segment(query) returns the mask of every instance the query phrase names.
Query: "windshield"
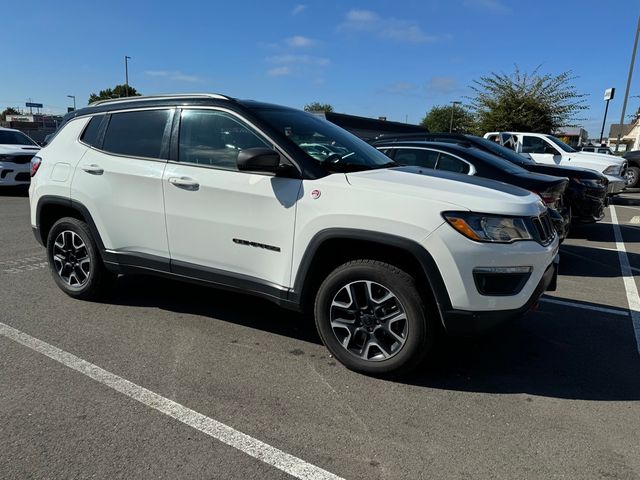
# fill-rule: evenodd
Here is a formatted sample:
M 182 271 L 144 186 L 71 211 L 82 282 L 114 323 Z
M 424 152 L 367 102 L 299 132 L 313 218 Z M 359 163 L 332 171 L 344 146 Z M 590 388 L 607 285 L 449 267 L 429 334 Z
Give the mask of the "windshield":
M 16 145 L 20 145 L 37 146 L 37 144 L 24 134 L 18 131 L 4 130 L 0 130 L 0 144 Z
M 472 136 L 467 136 L 473 139 L 473 142 L 479 144 L 484 149 L 502 158 L 518 165 L 534 165 L 537 163 L 529 157 L 519 154 L 510 149 L 498 144 L 495 142 L 484 138 Z
M 255 113 L 295 144 L 310 157 L 330 170 L 341 171 L 346 169 L 355 170 L 363 170 L 388 167 L 396 165 L 388 157 L 370 145 L 343 129 L 326 120 L 305 112 L 282 108 L 255 108 Z
M 576 150 L 571 147 L 556 137 L 555 137 L 551 135 L 546 135 L 546 138 L 550 140 L 565 152 L 576 152 Z

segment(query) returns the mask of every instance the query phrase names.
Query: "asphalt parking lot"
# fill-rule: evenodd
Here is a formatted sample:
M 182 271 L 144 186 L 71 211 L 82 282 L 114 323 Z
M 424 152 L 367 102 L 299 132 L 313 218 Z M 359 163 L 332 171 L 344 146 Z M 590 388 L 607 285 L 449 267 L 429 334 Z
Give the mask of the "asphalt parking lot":
M 32 239 L 26 195 L 11 191 L 0 195 L 0 478 L 293 478 L 285 472 L 297 469 L 312 478 L 378 479 L 459 478 L 640 478 L 640 356 L 639 351 L 640 303 L 637 278 L 640 273 L 640 193 L 621 194 L 600 224 L 576 227 L 562 248 L 558 290 L 546 296 L 535 313 L 479 338 L 447 340 L 428 367 L 401 381 L 379 380 L 350 372 L 327 355 L 309 319 L 253 298 L 152 277 L 121 277 L 109 303 L 78 302 L 65 296 L 51 280 L 42 248 Z

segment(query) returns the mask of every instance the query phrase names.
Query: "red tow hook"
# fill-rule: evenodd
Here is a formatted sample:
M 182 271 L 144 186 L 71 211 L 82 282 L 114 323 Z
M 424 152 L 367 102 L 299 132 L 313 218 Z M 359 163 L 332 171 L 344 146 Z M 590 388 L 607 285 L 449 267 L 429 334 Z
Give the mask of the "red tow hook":
M 539 309 L 539 307 L 540 303 L 538 299 L 530 308 L 529 311 L 533 312 L 537 312 Z

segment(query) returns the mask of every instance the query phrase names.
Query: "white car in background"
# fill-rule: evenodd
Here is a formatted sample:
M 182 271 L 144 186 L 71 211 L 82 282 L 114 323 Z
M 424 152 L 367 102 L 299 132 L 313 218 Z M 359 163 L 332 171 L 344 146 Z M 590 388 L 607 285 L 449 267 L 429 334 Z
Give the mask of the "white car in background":
M 18 130 L 5 128 L 0 127 L 0 186 L 12 186 L 29 185 L 30 181 L 30 163 L 33 156 L 37 154 L 40 149 L 36 142 L 26 135 Z
M 584 168 L 598 171 L 606 176 L 609 182 L 609 194 L 616 194 L 621 192 L 626 186 L 625 172 L 627 167 L 627 162 L 622 158 L 611 155 L 588 152 L 579 152 L 552 135 L 546 134 L 522 132 L 488 132 L 483 137 L 512 148 L 517 152 L 529 156 L 537 163 Z

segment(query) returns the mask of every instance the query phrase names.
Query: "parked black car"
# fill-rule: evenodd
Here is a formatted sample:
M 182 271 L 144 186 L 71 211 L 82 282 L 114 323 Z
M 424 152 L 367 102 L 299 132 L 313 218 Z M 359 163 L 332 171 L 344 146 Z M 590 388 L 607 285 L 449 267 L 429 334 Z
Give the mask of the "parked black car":
M 555 228 L 562 239 L 566 236 L 570 220 L 569 209 L 563 205 L 562 198 L 568 183 L 568 179 L 530 172 L 508 161 L 468 144 L 458 144 L 438 142 L 396 140 L 389 142 L 375 142 L 375 146 L 400 165 L 408 165 L 467 174 L 473 174 L 517 186 L 539 194 L 550 209 Z
M 418 140 L 433 141 L 469 145 L 500 157 L 531 172 L 568 178 L 569 182 L 563 197 L 563 204 L 570 209 L 571 221 L 578 223 L 591 223 L 601 220 L 604 216 L 604 209 L 608 203 L 607 192 L 608 182 L 605 176 L 598 172 L 588 169 L 540 164 L 529 158 L 487 139 L 471 135 L 448 133 L 428 133 L 420 135 L 406 135 L 386 138 L 373 142 L 374 146 L 401 141 Z

